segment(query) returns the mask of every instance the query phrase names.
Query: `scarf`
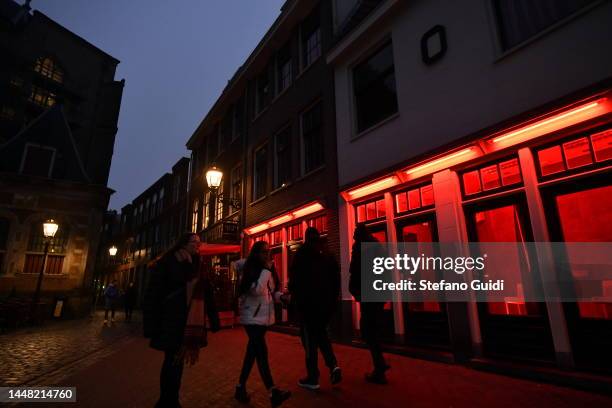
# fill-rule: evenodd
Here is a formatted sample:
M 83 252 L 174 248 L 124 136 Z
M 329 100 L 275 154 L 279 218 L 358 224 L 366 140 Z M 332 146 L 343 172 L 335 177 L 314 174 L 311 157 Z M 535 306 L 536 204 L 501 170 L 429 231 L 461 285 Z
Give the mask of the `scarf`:
M 183 345 L 189 348 L 201 348 L 207 346 L 206 314 L 205 295 L 205 271 L 200 267 L 195 273 L 193 277 L 188 277 L 186 282 L 188 314 L 187 320 L 184 332 Z M 185 251 L 179 251 L 177 254 L 177 259 L 182 260 L 192 261 L 191 256 Z

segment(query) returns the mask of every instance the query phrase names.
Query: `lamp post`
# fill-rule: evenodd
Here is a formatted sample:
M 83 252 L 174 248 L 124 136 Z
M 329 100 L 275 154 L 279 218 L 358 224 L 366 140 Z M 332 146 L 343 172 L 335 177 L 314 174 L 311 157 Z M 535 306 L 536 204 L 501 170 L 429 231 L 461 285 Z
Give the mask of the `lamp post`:
M 211 202 L 216 205 L 217 200 L 221 201 L 224 205 L 228 205 L 238 210 L 241 208 L 241 204 L 240 200 L 236 198 L 226 197 L 223 192 L 219 192 L 223 176 L 223 172 L 214 165 L 206 172 L 205 178 L 206 176 L 207 185 L 211 192 Z
M 59 226 L 52 218 L 43 223 L 44 247 L 44 253 L 42 262 L 38 277 L 37 284 L 33 297 L 32 301 L 31 318 L 33 321 L 36 311 L 37 307 L 40 297 L 40 293 L 49 249 L 49 245 L 56 234 Z

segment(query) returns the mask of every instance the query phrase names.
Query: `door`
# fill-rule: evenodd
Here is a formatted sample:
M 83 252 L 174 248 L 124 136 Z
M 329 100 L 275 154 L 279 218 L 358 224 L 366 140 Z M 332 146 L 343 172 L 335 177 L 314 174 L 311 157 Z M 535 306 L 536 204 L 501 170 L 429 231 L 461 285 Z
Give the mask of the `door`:
M 495 279 L 503 279 L 511 284 L 506 284 L 507 297 L 502 301 L 478 303 L 479 314 L 484 351 L 486 355 L 518 359 L 552 361 L 554 357 L 554 350 L 546 310 L 544 303 L 526 302 L 524 293 L 539 284 L 537 266 L 534 255 L 528 250 L 527 246 L 518 245 L 503 261 L 496 264 L 488 262 L 487 269 L 495 271 Z M 520 195 L 502 199 L 498 198 L 479 202 L 466 208 L 466 219 L 470 241 L 477 242 L 514 242 L 523 243 L 533 241 L 525 198 Z
M 571 274 L 574 279 L 574 290 L 579 291 L 585 285 L 589 285 L 589 293 L 600 294 L 590 300 L 563 304 L 575 361 L 578 367 L 597 370 L 612 371 L 612 303 L 604 301 L 612 296 L 612 271 L 602 269 L 601 265 L 588 265 L 582 264 L 571 270 Z M 550 188 L 544 192 L 552 241 L 577 242 L 612 242 L 612 187 L 609 174 L 588 180 Z M 567 252 L 568 261 L 573 264 L 571 252 Z
M 284 269 L 283 270 L 282 253 L 282 246 L 280 247 L 272 248 L 270 251 L 270 256 L 275 272 L 279 279 L 279 288 L 276 289 L 282 291 L 286 290 L 287 285 L 287 281 Z M 283 307 L 281 303 L 275 303 L 275 321 L 279 323 L 283 322 Z
M 448 348 L 450 344 L 449 330 L 445 303 L 440 302 L 438 297 L 434 295 L 419 302 L 403 302 L 405 334 L 406 344 L 438 348 Z M 399 242 L 418 243 L 418 253 L 428 256 L 435 256 L 435 250 L 431 243 L 438 241 L 436 224 L 434 215 L 422 217 L 414 217 L 398 222 L 397 227 L 397 238 Z M 438 280 L 436 276 L 427 276 L 431 271 L 422 273 L 423 279 Z

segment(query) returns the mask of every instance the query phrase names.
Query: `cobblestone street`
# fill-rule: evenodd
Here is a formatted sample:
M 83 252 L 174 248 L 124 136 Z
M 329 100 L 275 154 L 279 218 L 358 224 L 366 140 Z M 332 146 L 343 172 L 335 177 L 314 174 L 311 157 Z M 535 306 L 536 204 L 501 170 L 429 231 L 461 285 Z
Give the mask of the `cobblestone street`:
M 367 350 L 340 345 L 333 346 L 344 372 L 344 380 L 338 387 L 331 387 L 326 376 L 322 374 L 321 389 L 315 393 L 297 388 L 296 381 L 304 372 L 302 351 L 298 338 L 280 333 L 269 333 L 268 340 L 273 374 L 277 385 L 292 389 L 293 395 L 284 407 L 399 407 L 403 406 L 420 407 L 541 407 L 612 406 L 612 398 L 601 395 L 483 372 L 457 365 L 437 363 L 393 355 L 388 358 L 392 367 L 387 386 L 369 385 L 362 380 L 370 364 Z M 2 361 L 8 361 L 1 368 L 3 383 L 9 379 L 13 385 L 26 381 L 29 385 L 53 385 L 76 386 L 78 407 L 153 407 L 158 395 L 158 377 L 162 354 L 148 348 L 147 341 L 140 337 L 138 325 L 131 326 L 121 322 L 110 328 L 103 328 L 99 317 L 92 322 L 88 320 L 50 324 L 41 331 L 31 330 L 14 333 L 0 338 Z M 199 364 L 185 370 L 181 398 L 184 407 L 239 407 L 232 397 L 244 350 L 246 338 L 241 328 L 223 330 L 210 336 L 210 346 L 201 354 Z M 269 407 L 258 372 L 253 369 L 248 387 L 252 397 L 250 407 Z M 38 407 L 53 405 L 37 403 L 17 405 Z M 9 358 L 10 353 L 16 354 L 18 358 Z
M 126 324 L 123 320 L 122 313 L 117 314 L 118 319 L 113 326 L 103 326 L 103 313 L 98 312 L 95 317 L 79 320 L 56 322 L 51 321 L 40 327 L 33 327 L 17 330 L 0 336 L 0 385 L 15 385 L 28 384 L 56 370 L 61 369 L 93 353 L 104 349 L 131 334 L 141 333 L 139 323 Z

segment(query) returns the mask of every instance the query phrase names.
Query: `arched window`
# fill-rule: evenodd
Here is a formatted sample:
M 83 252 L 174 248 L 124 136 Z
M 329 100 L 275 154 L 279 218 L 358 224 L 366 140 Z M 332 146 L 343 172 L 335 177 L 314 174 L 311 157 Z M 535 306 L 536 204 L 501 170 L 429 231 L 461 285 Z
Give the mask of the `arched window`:
M 40 57 L 36 62 L 33 70 L 41 75 L 59 83 L 63 83 L 64 76 L 64 72 L 54 60 L 49 57 Z

